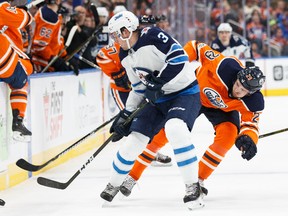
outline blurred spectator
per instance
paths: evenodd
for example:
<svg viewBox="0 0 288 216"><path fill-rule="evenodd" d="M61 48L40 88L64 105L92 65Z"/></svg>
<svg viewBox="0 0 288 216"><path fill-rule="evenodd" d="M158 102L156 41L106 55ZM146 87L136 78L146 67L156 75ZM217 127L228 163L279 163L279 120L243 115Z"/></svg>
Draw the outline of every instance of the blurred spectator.
<svg viewBox="0 0 288 216"><path fill-rule="evenodd" d="M260 7L258 6L256 1L254 0L246 0L246 3L244 7L244 11L245 19L246 21L250 19L251 19L252 15L253 16L252 12L256 10L257 11L260 13Z"/></svg>
<svg viewBox="0 0 288 216"><path fill-rule="evenodd" d="M251 41L255 41L261 49L262 47L262 41L266 39L267 38L267 34L266 27L262 24L260 14L256 9L252 14L251 20L247 25L246 30L247 28L247 35L249 40Z"/></svg>
<svg viewBox="0 0 288 216"><path fill-rule="evenodd" d="M91 48L96 45L97 41L97 39L96 38L91 40L92 41L87 41L89 37L93 34L94 29L90 27L85 25L86 13L87 12L84 6L76 6L73 13L71 16L71 20L66 24L67 32L65 36L65 41L66 41L71 30L73 26L77 25L79 27L78 28L75 34L69 47L67 47L67 55L70 56L77 53L77 54L94 63L95 63L95 58L92 57L91 52ZM81 69L86 68L91 68L91 66L81 61L76 60L73 56L72 60L75 64L79 64L79 68Z"/></svg>
<svg viewBox="0 0 288 216"><path fill-rule="evenodd" d="M166 17L163 13L162 15L156 16L156 26L162 29L166 32L169 33L170 31L170 26L167 16Z"/></svg>
<svg viewBox="0 0 288 216"><path fill-rule="evenodd" d="M269 57L269 50L270 48L270 53L271 57L277 57L281 55L281 51L277 45L276 47L270 39L270 41L266 39L263 44L261 55L263 57Z"/></svg>
<svg viewBox="0 0 288 216"><path fill-rule="evenodd" d="M260 53L260 50L257 43L256 42L252 42L251 45L252 52L253 56L255 59L260 58L262 57Z"/></svg>

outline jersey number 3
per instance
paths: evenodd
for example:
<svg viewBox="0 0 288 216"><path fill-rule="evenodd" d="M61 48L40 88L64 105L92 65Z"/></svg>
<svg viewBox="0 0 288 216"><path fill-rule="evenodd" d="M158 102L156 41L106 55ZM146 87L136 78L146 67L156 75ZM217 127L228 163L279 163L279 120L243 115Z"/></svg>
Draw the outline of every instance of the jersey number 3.
<svg viewBox="0 0 288 216"><path fill-rule="evenodd" d="M163 32L161 32L157 35L159 39L163 39L162 40L165 44L169 39Z"/></svg>

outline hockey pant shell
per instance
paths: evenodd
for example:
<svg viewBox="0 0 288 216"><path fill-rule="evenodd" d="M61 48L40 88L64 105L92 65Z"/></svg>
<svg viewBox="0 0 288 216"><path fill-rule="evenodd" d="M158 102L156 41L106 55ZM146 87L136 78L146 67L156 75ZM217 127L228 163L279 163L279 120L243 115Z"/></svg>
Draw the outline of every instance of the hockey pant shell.
<svg viewBox="0 0 288 216"><path fill-rule="evenodd" d="M201 159L199 163L199 178L204 180L208 178L213 172L221 162L224 158L226 154L231 148L234 144L235 143L235 139L238 133L238 130L234 123L228 122L222 122L214 127L216 133L213 144L211 144L205 152Z"/></svg>
<svg viewBox="0 0 288 216"><path fill-rule="evenodd" d="M164 129L162 128L159 132L159 133L155 135L151 142L147 145L145 150L139 155L136 161L129 174L133 179L138 180L141 176L145 169L149 166L156 156L157 153L168 141L166 137Z"/></svg>
<svg viewBox="0 0 288 216"><path fill-rule="evenodd" d="M130 92L126 92L120 91L114 88L111 88L111 93L114 100L117 106L120 110L123 110L125 108L125 104L127 100L129 93Z"/></svg>
<svg viewBox="0 0 288 216"><path fill-rule="evenodd" d="M183 120L176 118L172 118L167 121L165 125L165 131L167 138L173 149L175 157L176 162L182 177L184 184L190 184L198 182L198 166L197 153L194 146L191 141L190 132L187 125Z"/></svg>
<svg viewBox="0 0 288 216"><path fill-rule="evenodd" d="M137 132L131 132L131 134L127 137L125 141L116 154L113 161L112 166L113 166L111 178L109 182L114 186L120 186L126 176L130 171L131 170L138 155L143 151L147 144L150 138L146 136Z"/></svg>

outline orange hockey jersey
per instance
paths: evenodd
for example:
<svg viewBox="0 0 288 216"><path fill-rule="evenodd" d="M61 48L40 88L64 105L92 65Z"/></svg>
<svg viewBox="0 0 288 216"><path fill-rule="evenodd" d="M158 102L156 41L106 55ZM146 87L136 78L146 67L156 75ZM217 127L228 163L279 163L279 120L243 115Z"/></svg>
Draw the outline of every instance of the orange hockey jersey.
<svg viewBox="0 0 288 216"><path fill-rule="evenodd" d="M23 9L16 8L11 6L8 2L4 2L0 4L0 39L1 43L0 50L0 78L5 78L10 77L13 73L18 62L19 61L23 62L27 59L29 59L27 55L23 51L22 37L20 31L23 28L31 23L32 19L31 14ZM32 68L30 66L28 74L32 72Z"/></svg>
<svg viewBox="0 0 288 216"><path fill-rule="evenodd" d="M46 6L42 6L37 12L34 17L35 21L35 28L33 37L32 42L31 52L32 56L32 62L37 65L40 65L44 67L49 63L49 61L52 57L57 55L64 46L63 41L61 38L61 30L62 16L57 14ZM64 56L68 53L64 52L62 56Z"/></svg>
<svg viewBox="0 0 288 216"><path fill-rule="evenodd" d="M120 71L122 69L124 69L122 65L119 57L120 45L116 43L112 43L114 44L108 45L100 49L96 57L96 61L97 63L105 74L111 78L110 80L110 85L112 89L115 89L122 92L129 92L130 90L117 86L116 85L114 81L111 77L112 75L112 73Z"/></svg>
<svg viewBox="0 0 288 216"><path fill-rule="evenodd" d="M200 96L202 105L209 108L221 109L226 112L237 110L241 115L240 134L246 134L250 136L256 144L258 141L258 126L259 116L264 107L264 101L262 93L258 91L249 96L246 96L241 99L232 98L228 95L232 89L233 85L237 78L237 73L244 68L244 67L239 60L233 57L226 57L211 48L206 44L195 41L189 41L184 47L189 57L190 62L195 60L200 62L202 64L196 70L196 75L200 89Z"/></svg>

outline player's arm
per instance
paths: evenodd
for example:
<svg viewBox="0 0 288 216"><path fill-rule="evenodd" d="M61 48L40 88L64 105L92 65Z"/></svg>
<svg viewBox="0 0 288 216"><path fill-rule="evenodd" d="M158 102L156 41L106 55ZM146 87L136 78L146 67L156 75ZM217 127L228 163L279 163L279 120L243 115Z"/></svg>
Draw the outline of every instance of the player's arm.
<svg viewBox="0 0 288 216"><path fill-rule="evenodd" d="M4 3L0 9L0 15L1 13L0 20L0 25L7 25L5 26L21 29L30 24L33 20L33 18L31 14L23 9L14 7L11 7L9 3Z"/></svg>

